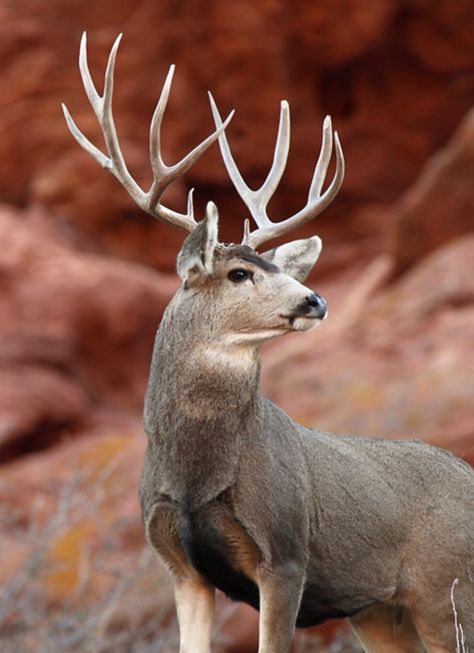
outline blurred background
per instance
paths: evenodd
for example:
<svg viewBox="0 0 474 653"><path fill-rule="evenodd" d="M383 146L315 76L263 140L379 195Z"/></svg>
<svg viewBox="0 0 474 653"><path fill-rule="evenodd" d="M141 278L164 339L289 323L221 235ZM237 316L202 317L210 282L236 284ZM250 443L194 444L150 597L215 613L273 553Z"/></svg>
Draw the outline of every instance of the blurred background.
<svg viewBox="0 0 474 653"><path fill-rule="evenodd" d="M165 161L173 163L214 129L205 91L211 89L222 112L238 110L227 132L239 166L251 187L264 180L272 159L280 99L288 99L292 110L292 142L287 171L270 209L273 219L285 218L303 206L319 148L322 118L331 113L345 150L347 174L334 205L294 237L319 233L325 248L309 284L329 301L329 318L317 332L278 340L264 348L263 390L301 423L339 432L423 439L447 448L474 464L474 5L471 0L267 0L99 0L93 4L75 0L0 0L2 91L0 99L0 640L2 652L152 652L176 650L177 633L169 579L145 546L136 494L145 440L141 425L141 410L154 334L163 310L176 287L173 261L185 234L142 214L118 183L82 151L68 133L59 105L64 100L80 128L101 148L103 143L80 81L77 60L81 31L88 30L90 67L100 92L107 55L118 32L125 32L117 60L114 108L121 143L133 174L144 186L150 183L147 137L150 118L169 64L178 64L163 130ZM183 211L188 189L195 186L198 216L210 198L220 207L222 240L239 242L246 211L229 182L216 145L167 194L168 205ZM256 650L256 612L220 600L215 634L216 650L245 653ZM355 651L357 646L341 622L297 635L294 651Z"/></svg>

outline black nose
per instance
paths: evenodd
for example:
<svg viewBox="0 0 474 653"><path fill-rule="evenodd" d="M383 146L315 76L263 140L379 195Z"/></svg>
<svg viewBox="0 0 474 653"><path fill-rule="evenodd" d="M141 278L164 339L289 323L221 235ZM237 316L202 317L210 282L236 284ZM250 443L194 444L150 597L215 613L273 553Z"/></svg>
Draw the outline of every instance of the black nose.
<svg viewBox="0 0 474 653"><path fill-rule="evenodd" d="M316 315L317 318L322 319L326 316L327 312L327 304L325 300L321 296L316 293L312 293L306 297L306 303L310 306L312 310Z"/></svg>

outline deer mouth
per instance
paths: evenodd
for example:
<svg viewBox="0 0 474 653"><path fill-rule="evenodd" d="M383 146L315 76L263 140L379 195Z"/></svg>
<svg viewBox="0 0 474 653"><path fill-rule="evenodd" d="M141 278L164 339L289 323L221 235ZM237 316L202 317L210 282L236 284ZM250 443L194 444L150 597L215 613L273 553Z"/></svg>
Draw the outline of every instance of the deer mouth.
<svg viewBox="0 0 474 653"><path fill-rule="evenodd" d="M328 314L326 302L320 296L312 295L316 299L310 301L306 300L294 309L294 311L288 314L279 316L287 320L291 330L308 330L315 327L321 322L326 319Z"/></svg>
<svg viewBox="0 0 474 653"><path fill-rule="evenodd" d="M294 331L306 331L311 330L318 327L325 318L327 314L323 317L313 316L312 315L300 316L294 317L289 320L289 324Z"/></svg>
<svg viewBox="0 0 474 653"><path fill-rule="evenodd" d="M328 313L323 317L319 317L315 315L282 315L279 317L284 318L289 327L289 330L294 331L308 331L317 328L326 317Z"/></svg>

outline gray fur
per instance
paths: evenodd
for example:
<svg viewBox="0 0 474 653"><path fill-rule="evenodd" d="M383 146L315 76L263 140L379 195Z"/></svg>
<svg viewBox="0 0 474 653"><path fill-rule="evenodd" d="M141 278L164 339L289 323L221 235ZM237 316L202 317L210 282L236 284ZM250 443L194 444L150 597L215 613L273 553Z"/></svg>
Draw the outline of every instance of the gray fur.
<svg viewBox="0 0 474 653"><path fill-rule="evenodd" d="M177 259L177 271L182 280L189 283L195 278L212 273L213 260L214 250L217 244L218 230L218 215L217 208L214 203L208 202L206 209L206 213L204 218L186 239L180 252Z"/></svg>
<svg viewBox="0 0 474 653"><path fill-rule="evenodd" d="M301 282L304 282L318 259L322 249L322 241L317 235L306 239L289 242L264 253L260 256L278 267L283 272Z"/></svg>
<svg viewBox="0 0 474 653"><path fill-rule="evenodd" d="M141 481L140 496L147 538L172 573L180 631L180 653L209 653L215 587L260 609L259 653L287 653L295 625L306 626L337 616L348 616L367 652L452 653L456 648L451 589L456 578L456 613L463 630L466 650L474 648L474 471L450 454L417 442L399 442L339 436L301 427L259 393L259 345L266 340L291 332L311 329L325 314L302 284L320 252L318 237L285 245L258 257L254 248L313 219L335 197L344 177L344 161L339 139L334 131L336 170L330 185L321 193L332 151L333 133L329 116L324 121L322 146L305 208L290 218L272 224L265 210L284 170L289 142L289 109L283 101L274 163L260 190L249 190L235 165L223 131L231 116L223 123L211 97L211 104L217 130L177 164L168 168L161 162L159 133L173 72L171 68L152 120L153 183L146 194L132 179L120 154L110 109L114 64L120 36L110 52L103 98L96 92L87 67L85 34L81 42L80 67L87 93L97 115L111 156L105 156L80 133L65 107L66 123L81 146L114 174L141 207L152 215L190 232L178 257L177 268L183 283L170 304L157 334L145 405L145 429L149 438ZM216 207L209 202L203 222L195 222L191 190L185 215L161 205L161 194L217 137L229 174L259 227L252 232L246 226L243 247L218 244ZM248 270L246 275L232 274L235 268Z"/></svg>
<svg viewBox="0 0 474 653"><path fill-rule="evenodd" d="M474 647L474 472L469 466L448 453L419 442L400 442L329 434L300 426L259 393L259 344L273 335L309 328L304 317L291 326L289 317L311 291L282 272L266 269L244 247L216 245L211 275L201 271L201 282L192 288L181 287L167 309L157 334L145 404L145 425L148 441L140 492L148 538L170 569L177 587L188 589L177 593L178 612L184 612L179 595L211 596L213 583L219 585L219 572L212 581L213 556L203 562L199 541L226 559L238 579L247 578L248 586L258 585L261 612L260 653L286 653L296 620L303 625L315 615L348 615L367 651L455 651L455 636L449 590L457 577L457 610L468 645ZM253 272L253 279L235 285L227 278L228 270L245 265ZM182 652L192 650L193 627L182 619ZM192 256L189 240L184 247L185 256ZM208 644L204 643L197 653L204 653Z"/></svg>

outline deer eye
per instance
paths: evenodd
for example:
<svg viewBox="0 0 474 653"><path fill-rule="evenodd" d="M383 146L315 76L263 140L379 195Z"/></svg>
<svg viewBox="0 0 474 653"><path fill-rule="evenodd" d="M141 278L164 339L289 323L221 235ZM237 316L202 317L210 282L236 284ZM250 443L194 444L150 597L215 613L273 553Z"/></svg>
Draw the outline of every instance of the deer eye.
<svg viewBox="0 0 474 653"><path fill-rule="evenodd" d="M241 268L235 268L237 269L230 270L228 274L228 279L236 283L244 281L252 278L253 274L251 271Z"/></svg>

